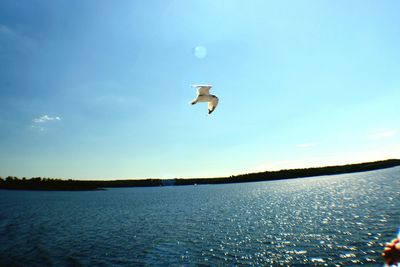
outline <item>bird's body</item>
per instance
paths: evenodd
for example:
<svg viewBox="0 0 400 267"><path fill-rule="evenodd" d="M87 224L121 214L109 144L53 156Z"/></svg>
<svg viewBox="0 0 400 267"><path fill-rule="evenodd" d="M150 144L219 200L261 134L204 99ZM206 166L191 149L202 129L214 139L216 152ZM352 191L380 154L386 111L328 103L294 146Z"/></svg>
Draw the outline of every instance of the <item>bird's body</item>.
<svg viewBox="0 0 400 267"><path fill-rule="evenodd" d="M210 85L193 85L193 87L197 88L197 98L192 101L191 104L193 105L197 103L198 102L208 102L208 114L211 114L215 109L218 104L219 100L217 96L210 94L209 91L210 90L212 86Z"/></svg>

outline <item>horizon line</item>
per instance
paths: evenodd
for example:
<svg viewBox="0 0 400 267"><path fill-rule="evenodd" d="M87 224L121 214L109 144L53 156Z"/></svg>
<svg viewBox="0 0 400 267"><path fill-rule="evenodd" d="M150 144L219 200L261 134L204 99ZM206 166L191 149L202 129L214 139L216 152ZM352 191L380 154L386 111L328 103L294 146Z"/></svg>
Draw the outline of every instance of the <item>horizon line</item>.
<svg viewBox="0 0 400 267"><path fill-rule="evenodd" d="M153 177L141 178L130 178L118 179L108 178L104 179L94 178L85 179L79 178L62 178L39 176L33 176L28 178L24 176L20 179L26 178L27 179L38 178L53 179L66 181L70 180L75 181L89 181L87 182L94 181L130 181L137 180L135 181L146 180L175 180L179 179L183 180L196 179L213 179L230 178L244 176L254 174L270 173L274 173L282 171L301 170L322 168L337 167L348 166L362 164L375 163L387 161L400 161L400 159L396 158L388 158L388 159L368 161L362 162L342 164L307 167L291 168L286 168L288 169L283 168L278 170L268 170L262 171L228 175L229 176L199 177L184 177L162 178ZM0 175L3 180L8 177L13 177L20 178L17 176L13 176L9 175L4 177Z"/></svg>

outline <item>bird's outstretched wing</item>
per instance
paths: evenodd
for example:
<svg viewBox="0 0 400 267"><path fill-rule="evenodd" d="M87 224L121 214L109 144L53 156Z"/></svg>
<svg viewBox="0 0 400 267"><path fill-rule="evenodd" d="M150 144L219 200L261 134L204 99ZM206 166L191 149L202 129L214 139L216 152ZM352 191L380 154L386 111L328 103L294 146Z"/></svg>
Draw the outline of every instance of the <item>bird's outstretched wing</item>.
<svg viewBox="0 0 400 267"><path fill-rule="evenodd" d="M193 87L197 88L197 94L200 95L209 95L209 90L210 90L212 86L210 85L193 85Z"/></svg>
<svg viewBox="0 0 400 267"><path fill-rule="evenodd" d="M214 97L211 101L208 102L208 114L210 114L214 111L217 106L219 101L218 97Z"/></svg>

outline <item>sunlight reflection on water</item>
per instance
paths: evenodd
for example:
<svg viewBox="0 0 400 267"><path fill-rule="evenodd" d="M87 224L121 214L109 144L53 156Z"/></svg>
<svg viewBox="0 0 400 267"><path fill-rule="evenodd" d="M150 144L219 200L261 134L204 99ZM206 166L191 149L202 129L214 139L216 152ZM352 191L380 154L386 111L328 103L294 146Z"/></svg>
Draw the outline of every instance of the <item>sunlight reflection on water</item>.
<svg viewBox="0 0 400 267"><path fill-rule="evenodd" d="M0 266L39 266L48 265L65 266L94 265L117 266L147 265L151 266L180 265L188 266L209 265L286 266L330 266L334 263L343 266L382 266L380 255L383 244L395 237L400 217L400 167L365 173L243 184L185 186L179 187L128 188L91 192L52 192L0 191Z"/></svg>

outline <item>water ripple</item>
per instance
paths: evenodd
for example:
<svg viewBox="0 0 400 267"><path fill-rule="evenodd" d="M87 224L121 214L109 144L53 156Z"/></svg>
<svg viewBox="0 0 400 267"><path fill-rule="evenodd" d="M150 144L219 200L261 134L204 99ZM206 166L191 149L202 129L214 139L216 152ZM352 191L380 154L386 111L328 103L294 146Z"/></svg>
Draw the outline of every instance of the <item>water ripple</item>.
<svg viewBox="0 0 400 267"><path fill-rule="evenodd" d="M130 188L93 192L42 192L0 191L0 266L211 266L361 266L382 266L380 255L383 244L394 237L400 218L400 167L384 170L364 173L269 182L242 184L149 188Z"/></svg>

